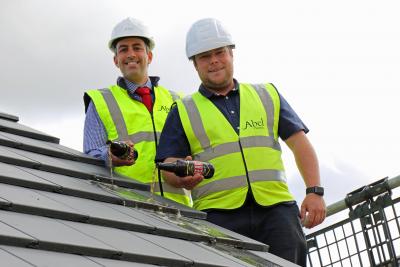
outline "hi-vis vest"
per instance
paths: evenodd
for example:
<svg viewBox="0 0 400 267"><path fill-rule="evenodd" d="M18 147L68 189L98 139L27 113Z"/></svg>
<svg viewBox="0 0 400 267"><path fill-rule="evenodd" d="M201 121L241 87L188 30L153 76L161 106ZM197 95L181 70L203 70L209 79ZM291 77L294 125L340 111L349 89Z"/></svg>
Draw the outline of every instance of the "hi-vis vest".
<svg viewBox="0 0 400 267"><path fill-rule="evenodd" d="M200 210L215 208L220 209L234 209L243 205L249 189L253 194L255 199L260 205L267 206L286 201L293 201L293 197L290 193L287 186L283 163L281 157L281 150L278 140L278 129L280 106L279 96L272 84L262 84L256 85L240 84L239 92L240 96L240 127L238 135L225 117L211 101L198 92L181 100L177 100L177 106L184 130L190 144L192 156L196 160L210 162L215 166L215 175L209 179L205 179L192 190L193 207Z"/></svg>
<svg viewBox="0 0 400 267"><path fill-rule="evenodd" d="M156 193L160 194L158 171L156 170L154 161L156 152L156 145L173 101L179 98L177 94L159 86L154 87L155 97L155 102L153 106L153 115L151 115L144 104L129 97L127 90L122 88L117 85L113 85L108 88L96 90L90 90L86 92L93 102L101 120L106 130L109 140L116 140L125 141L130 140L134 143L139 155L134 165L114 168L115 172L150 185L154 182L153 186ZM182 204L190 205L190 198L187 191L170 186L166 183L162 182L162 187L164 196Z"/></svg>

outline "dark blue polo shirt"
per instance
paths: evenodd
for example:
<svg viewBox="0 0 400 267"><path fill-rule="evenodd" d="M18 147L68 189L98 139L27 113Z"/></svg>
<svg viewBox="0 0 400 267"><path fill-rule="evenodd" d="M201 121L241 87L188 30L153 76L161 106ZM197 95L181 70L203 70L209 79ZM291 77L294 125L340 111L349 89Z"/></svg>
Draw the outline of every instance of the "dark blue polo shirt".
<svg viewBox="0 0 400 267"><path fill-rule="evenodd" d="M160 137L156 157L156 162L162 161L166 158L170 157L183 158L191 154L191 151L189 143L180 120L178 109L174 103L171 109ZM235 89L231 91L225 96L213 93L201 85L199 91L202 95L208 98L222 113L227 119L238 134L239 134L240 107L239 88L239 83L235 80ZM278 129L278 134L281 139L285 140L295 133L302 130L306 133L309 131L305 125L283 97L278 92L280 99L280 113Z"/></svg>

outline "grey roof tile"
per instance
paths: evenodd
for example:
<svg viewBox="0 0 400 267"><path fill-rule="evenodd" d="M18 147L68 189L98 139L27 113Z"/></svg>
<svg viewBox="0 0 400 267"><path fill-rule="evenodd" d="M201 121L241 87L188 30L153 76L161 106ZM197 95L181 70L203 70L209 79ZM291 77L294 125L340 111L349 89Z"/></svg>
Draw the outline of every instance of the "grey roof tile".
<svg viewBox="0 0 400 267"><path fill-rule="evenodd" d="M54 158L49 156L9 147L0 146L0 162L2 162L35 169L71 176L83 179L104 180L111 182L110 174L110 170L100 166L58 158ZM113 175L115 184L133 188L137 188L141 190L148 190L149 186L118 175Z"/></svg>
<svg viewBox="0 0 400 267"><path fill-rule="evenodd" d="M208 222L208 221L165 214L159 213L153 213L149 216L155 217L171 224L179 226L179 227L200 235L212 237L215 242L226 244L240 248L248 249L252 249L262 251L268 250L268 246L264 244L244 236L238 234L229 230ZM204 240L204 238L200 240Z"/></svg>
<svg viewBox="0 0 400 267"><path fill-rule="evenodd" d="M66 153L56 148L56 146L51 146L52 143L47 142L45 141L34 139L10 133L4 132L0 132L0 142L2 142L12 147L21 148L26 147L31 149L35 148L37 153L41 153L49 151L48 155L53 156L57 156L61 154L62 153L66 154Z"/></svg>
<svg viewBox="0 0 400 267"><path fill-rule="evenodd" d="M156 264L166 264L177 266L183 266L192 263L188 259L146 240L137 236L135 232L127 231L111 228L67 221L63 221L63 223L80 232L84 233L102 241L102 242L119 250L122 251L121 259L130 260L136 259L140 262Z"/></svg>
<svg viewBox="0 0 400 267"><path fill-rule="evenodd" d="M98 263L105 267L151 267L156 266L160 267L160 265L147 264L141 263L131 262L112 260L108 259L91 257L86 257L93 261Z"/></svg>
<svg viewBox="0 0 400 267"><path fill-rule="evenodd" d="M16 122L9 117L7 118L0 118L0 131L7 132L31 138L41 140L55 143L59 143L59 138L54 137L21 124Z"/></svg>
<svg viewBox="0 0 400 267"><path fill-rule="evenodd" d="M11 134L3 132L0 132L0 144L5 145L12 146L10 147L15 147L20 144L16 144L15 140L12 140L14 139L8 137L8 135L12 135Z"/></svg>
<svg viewBox="0 0 400 267"><path fill-rule="evenodd" d="M264 259L269 262L271 267L278 266L290 267L294 267L299 266L295 264L279 257L267 252L251 251L250 254L252 254L256 255L256 256ZM272 263L274 264L276 265L272 265Z"/></svg>
<svg viewBox="0 0 400 267"><path fill-rule="evenodd" d="M25 261L31 263L25 266L46 266L51 267L55 266L60 267L69 267L74 266L81 267L102 267L102 265L95 262L94 261L83 256L76 255L64 253L52 252L44 250L14 247L15 246L0 246L0 252L2 250L7 252ZM6 266L14 267L14 265L3 265Z"/></svg>
<svg viewBox="0 0 400 267"><path fill-rule="evenodd" d="M218 239L223 243L232 245L239 248L249 249L253 250L262 251L268 251L269 246L260 242L224 228L220 226L213 224L205 220L195 220L189 219L191 220L187 220L185 226L191 229L198 229L199 231L208 233L214 236Z"/></svg>
<svg viewBox="0 0 400 267"><path fill-rule="evenodd" d="M0 220L7 225L11 225L16 229L32 237L37 240L36 248L50 250L55 250L60 252L79 253L85 253L94 256L105 256L112 257L121 254L117 250L96 239L63 224L63 221L44 217L5 211L0 211Z"/></svg>
<svg viewBox="0 0 400 267"><path fill-rule="evenodd" d="M20 167L20 169L24 170L29 174L42 180L53 184L58 186L57 192L64 194L94 199L98 200L102 200L114 203L122 202L122 198L105 190L101 186L96 186L97 182L89 181L91 180L77 179L69 176L37 170Z"/></svg>
<svg viewBox="0 0 400 267"><path fill-rule="evenodd" d="M7 146L21 149L54 157L67 159L89 163L101 166L105 166L104 165L103 161L94 158L83 153L66 147L61 145L40 140L33 139L26 137L4 132L0 132L0 144Z"/></svg>
<svg viewBox="0 0 400 267"><path fill-rule="evenodd" d="M0 162L0 170L1 168L0 176L1 182L14 185L23 186L33 188L40 188L44 190L55 190L61 186L59 186L49 181L40 178L27 172L28 168L20 167L16 167L15 165L7 164Z"/></svg>
<svg viewBox="0 0 400 267"><path fill-rule="evenodd" d="M266 252L268 246L205 221L206 214L150 193L148 186L119 175L111 176L110 171L104 167L102 162L75 150L59 145L58 139L17 123L17 117L0 112L0 262L12 266L100 266L119 267L136 266L140 267L167 266L296 266Z"/></svg>
<svg viewBox="0 0 400 267"><path fill-rule="evenodd" d="M169 218L178 215L172 215L168 216L159 212L151 212L144 210L130 208L116 205L112 205L112 208L117 210L133 218L137 218L145 223L145 224L154 226L155 228L153 232L155 234L160 234L166 236L172 235L177 236L181 236L181 238L189 238L187 235L190 235L190 240L206 240L206 238L203 238L201 234L197 239L194 235L198 234L180 227L173 223L171 223Z"/></svg>
<svg viewBox="0 0 400 267"><path fill-rule="evenodd" d="M9 114L1 112L0 113L0 118L3 119L8 120L13 122L17 122L19 121L19 117L14 115Z"/></svg>
<svg viewBox="0 0 400 267"><path fill-rule="evenodd" d="M12 148L8 147L0 146L0 162L18 165L19 166L23 166L31 168L39 168L40 166L40 162L33 160L32 160L17 153L15 153L19 150Z"/></svg>
<svg viewBox="0 0 400 267"><path fill-rule="evenodd" d="M95 158L80 151L58 144L51 143L48 145L55 147L60 150L75 156L75 159L80 161L82 162L100 165L100 166L104 166L104 162L102 160Z"/></svg>
<svg viewBox="0 0 400 267"><path fill-rule="evenodd" d="M115 205L107 205L103 203L96 201L63 195L54 193L42 192L43 195L74 210L80 214L88 214L88 223L98 224L111 227L118 225L127 229L134 229L138 231L146 231L148 232L153 230L154 226L149 225L142 222L115 209L110 208Z"/></svg>
<svg viewBox="0 0 400 267"><path fill-rule="evenodd" d="M129 191L139 196L143 201L143 199L147 201L148 202L155 203L163 206L164 207L170 207L178 210L181 214L191 218L202 219L206 219L206 213L201 211L196 210L184 205L165 198L161 196L150 193L152 192L146 191L141 191L134 189L129 189Z"/></svg>
<svg viewBox="0 0 400 267"><path fill-rule="evenodd" d="M95 174L108 176L111 173L106 168L94 165L57 158L50 156L36 153L20 149L11 148L7 148L7 150L14 152L14 153L29 159L33 161L40 162L40 168L38 169L43 169L48 171L55 170L62 170L66 174L73 174L90 176L91 174Z"/></svg>
<svg viewBox="0 0 400 267"><path fill-rule="evenodd" d="M0 246L0 257L2 266L23 267L35 267L35 266L16 256L3 249L3 246Z"/></svg>
<svg viewBox="0 0 400 267"><path fill-rule="evenodd" d="M198 244L178 239L164 237L160 236L144 234L139 233L135 233L135 235L167 249L173 252L183 256L193 261L195 265L224 266L236 267L245 265L239 263L236 259L225 254L224 256L220 255L223 253L217 253L211 249L201 246Z"/></svg>
<svg viewBox="0 0 400 267"><path fill-rule="evenodd" d="M30 267L34 266L47 267L45 266L52 267L56 266L59 267L69 267L73 266L82 267L151 267L157 265L139 263L129 262L118 260L104 259L106 258L90 257L77 255L29 248L24 248L12 246L0 246L0 252L1 266L8 267Z"/></svg>
<svg viewBox="0 0 400 267"><path fill-rule="evenodd" d="M11 206L11 202L10 202L7 200L1 197L0 198L0 207L3 209L5 209Z"/></svg>
<svg viewBox="0 0 400 267"><path fill-rule="evenodd" d="M9 226L13 224L7 224L7 222L4 222L3 219L2 214L6 212L3 211L0 211L0 235L2 239L5 238L9 237L26 240L29 241L26 243L33 243L31 242L36 240L32 237L28 235L23 232L16 229L12 226Z"/></svg>
<svg viewBox="0 0 400 267"><path fill-rule="evenodd" d="M39 214L43 216L55 217L60 216L57 214L62 214L64 219L70 219L78 221L84 220L89 216L83 213L80 213L66 205L56 201L44 195L47 192L42 192L38 191L5 184L0 184L0 196L5 199L11 203L10 209L20 212L24 212L28 213Z"/></svg>

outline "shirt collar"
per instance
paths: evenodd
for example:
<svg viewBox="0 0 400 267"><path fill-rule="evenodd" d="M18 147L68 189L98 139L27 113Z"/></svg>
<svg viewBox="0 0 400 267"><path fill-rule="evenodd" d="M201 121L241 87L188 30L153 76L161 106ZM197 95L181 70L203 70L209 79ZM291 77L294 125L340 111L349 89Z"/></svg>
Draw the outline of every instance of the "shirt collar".
<svg viewBox="0 0 400 267"><path fill-rule="evenodd" d="M118 77L117 81L117 85L125 89L130 93L134 93L138 87L147 87L151 89L152 90L153 89L153 85L156 86L158 86L158 81L159 83L160 78L156 76L150 76L148 80L147 80L145 84L136 84L122 77Z"/></svg>
<svg viewBox="0 0 400 267"><path fill-rule="evenodd" d="M219 94L213 92L204 87L204 86L202 83L199 88L199 92L204 96L209 99L214 96L219 96ZM234 88L227 94L229 94L233 91L238 91L239 89L239 84L236 79L232 79L234 80Z"/></svg>

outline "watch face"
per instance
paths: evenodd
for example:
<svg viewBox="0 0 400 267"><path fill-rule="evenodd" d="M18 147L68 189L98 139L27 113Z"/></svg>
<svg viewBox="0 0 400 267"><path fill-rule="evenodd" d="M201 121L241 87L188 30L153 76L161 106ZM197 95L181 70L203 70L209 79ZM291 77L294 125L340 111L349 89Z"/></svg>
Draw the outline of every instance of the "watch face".
<svg viewBox="0 0 400 267"><path fill-rule="evenodd" d="M317 187L315 189L315 193L319 195L323 195L324 191L323 192L323 188Z"/></svg>
<svg viewBox="0 0 400 267"><path fill-rule="evenodd" d="M308 194L310 193L314 193L318 195L323 196L324 194L324 189L325 188L316 186L314 187L310 187L306 189L306 193Z"/></svg>

